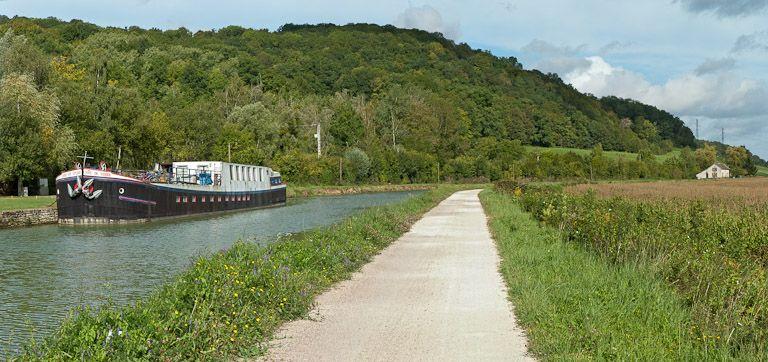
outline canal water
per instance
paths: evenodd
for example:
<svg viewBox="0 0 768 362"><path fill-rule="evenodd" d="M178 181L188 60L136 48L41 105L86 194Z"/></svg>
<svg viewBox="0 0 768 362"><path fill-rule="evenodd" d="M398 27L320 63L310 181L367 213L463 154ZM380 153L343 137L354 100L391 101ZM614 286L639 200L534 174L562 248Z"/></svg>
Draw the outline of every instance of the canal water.
<svg viewBox="0 0 768 362"><path fill-rule="evenodd" d="M194 257L227 248L238 239L264 243L274 239L277 234L295 232L333 223L364 208L391 204L421 192L406 192L350 195L290 200L286 207L239 212L209 217L189 218L143 224L102 226L66 226L52 225L0 230L0 359L16 353L20 345L32 336L43 337L59 324L72 307L80 305L98 305L108 300L121 304L133 302L146 295L189 265Z"/></svg>

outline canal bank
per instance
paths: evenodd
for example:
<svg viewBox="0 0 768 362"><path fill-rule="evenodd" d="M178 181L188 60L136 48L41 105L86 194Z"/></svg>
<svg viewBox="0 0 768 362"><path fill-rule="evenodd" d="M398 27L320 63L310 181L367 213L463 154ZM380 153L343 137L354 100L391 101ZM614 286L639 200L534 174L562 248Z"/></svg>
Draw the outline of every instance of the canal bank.
<svg viewBox="0 0 768 362"><path fill-rule="evenodd" d="M379 207L403 201L423 192L366 194L294 199L287 207L248 211L211 217L199 216L182 219L143 224L100 226L64 227L53 225L0 230L0 316L0 359L14 351L33 334L38 337L46 336L58 326L71 308L81 305L99 306L108 301L117 305L125 305L144 298L156 291L159 286L172 281L181 272L190 268L191 262L200 256L230 249L237 239L263 245L274 241L280 236L332 224L370 207Z"/></svg>
<svg viewBox="0 0 768 362"><path fill-rule="evenodd" d="M435 188L437 184L386 184L382 185L360 185L338 186L289 186L287 189L287 198L322 196L332 196L368 193L396 192L411 191L425 191ZM46 207L30 208L27 203L21 202L20 204L27 207L15 209L13 205L20 202L10 203L5 211L0 204L0 229L6 228L53 224L58 223L58 214L55 203L55 199L51 197L51 205L46 204ZM6 200L23 200L26 198L10 197L1 199L0 202Z"/></svg>

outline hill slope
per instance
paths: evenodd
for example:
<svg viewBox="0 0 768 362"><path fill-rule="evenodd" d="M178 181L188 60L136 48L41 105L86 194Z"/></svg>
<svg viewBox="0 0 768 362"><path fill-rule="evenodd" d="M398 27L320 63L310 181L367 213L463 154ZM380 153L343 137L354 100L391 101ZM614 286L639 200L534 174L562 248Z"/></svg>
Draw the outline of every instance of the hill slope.
<svg viewBox="0 0 768 362"><path fill-rule="evenodd" d="M524 70L515 58L498 57L443 38L440 34L367 24L333 25L285 25L275 32L231 26L216 31L158 30L103 28L77 20L37 19L0 17L0 34L11 40L22 36L38 50L31 50L17 68L35 74L38 87L52 89L60 100L60 124L73 130L78 147L114 164L117 146L123 147L126 167L146 167L156 160L187 159L226 159L228 145L232 145L234 161L311 167L302 155L314 152L313 124L322 124L325 154L356 158L348 152L357 152L357 176L390 181L433 172L435 163L450 164L451 160L470 153L480 144L504 148L512 139L531 146L589 148L600 142L605 150L636 152L647 148L661 154L675 147L694 146L691 132L683 125L646 114L636 118L604 100L582 94L553 75ZM328 173L328 164L317 169L304 169L300 172Z"/></svg>

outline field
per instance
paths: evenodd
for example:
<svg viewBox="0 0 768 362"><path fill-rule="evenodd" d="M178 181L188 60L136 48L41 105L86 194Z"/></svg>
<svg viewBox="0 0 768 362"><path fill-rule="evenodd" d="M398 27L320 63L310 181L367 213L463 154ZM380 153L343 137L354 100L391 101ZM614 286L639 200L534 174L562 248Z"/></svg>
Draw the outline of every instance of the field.
<svg viewBox="0 0 768 362"><path fill-rule="evenodd" d="M529 152L535 151L536 152L547 152L562 153L573 152L579 155L588 155L593 151L590 149L566 148L562 147L549 147L529 146L525 146L525 149ZM616 151L603 151L607 158L616 159L623 158L627 160L633 160L638 158L636 153ZM679 154L680 150L676 149L666 154L656 156L657 161L662 162L668 158Z"/></svg>
<svg viewBox="0 0 768 362"><path fill-rule="evenodd" d="M674 291L680 301L678 306L687 310L687 333L695 340L707 359L761 360L768 356L768 282L768 196L768 178L747 178L729 180L652 182L646 183L617 183L566 187L564 192L556 187L504 185L507 193L519 194L518 203L543 224L560 231L563 241L586 250L619 268L635 268L640 273L647 273ZM674 359L698 360L702 357L682 353Z"/></svg>
<svg viewBox="0 0 768 362"><path fill-rule="evenodd" d="M660 200L671 201L676 200L680 201L684 200L688 201L697 200L705 201L710 206L722 206L737 208L747 205L759 205L768 203L768 178L760 177L713 180L689 180L671 181L612 183L582 184L566 187L566 192L573 195L583 194L589 190L593 190L597 196L602 198L615 197L622 197L639 201Z"/></svg>
<svg viewBox="0 0 768 362"><path fill-rule="evenodd" d="M768 167L762 166L757 166L757 176L768 176Z"/></svg>
<svg viewBox="0 0 768 362"><path fill-rule="evenodd" d="M32 196L28 197L0 197L0 211L16 210L37 208L52 207L55 202L55 196Z"/></svg>

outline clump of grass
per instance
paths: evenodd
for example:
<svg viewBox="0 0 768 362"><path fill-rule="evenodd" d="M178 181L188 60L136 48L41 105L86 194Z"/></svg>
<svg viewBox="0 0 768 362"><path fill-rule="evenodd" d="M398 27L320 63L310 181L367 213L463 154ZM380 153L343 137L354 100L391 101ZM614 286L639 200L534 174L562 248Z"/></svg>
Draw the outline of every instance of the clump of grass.
<svg viewBox="0 0 768 362"><path fill-rule="evenodd" d="M84 308L73 313L54 334L41 343L30 343L20 359L60 360L65 359L100 360L147 359L156 360L225 359L237 356L249 357L261 355L270 336L285 321L302 317L309 311L314 297L334 283L347 278L379 251L405 232L421 215L460 187L440 187L395 205L370 209L332 226L288 236L265 246L240 241L228 250L197 259L190 268L151 296L130 306L108 306L97 309Z"/></svg>
<svg viewBox="0 0 768 362"><path fill-rule="evenodd" d="M508 286L509 297L515 307L515 313L519 322L526 330L530 340L529 348L536 356L546 360L697 360L723 358L722 352L707 350L690 331L693 325L683 299L646 269L631 264L615 265L575 244L564 241L561 232L554 228L540 227L537 221L523 211L513 196L486 190L480 196L489 218L489 224L502 260L500 268Z"/></svg>

